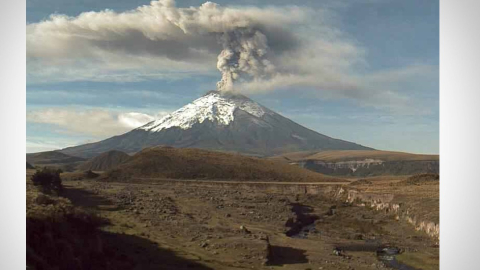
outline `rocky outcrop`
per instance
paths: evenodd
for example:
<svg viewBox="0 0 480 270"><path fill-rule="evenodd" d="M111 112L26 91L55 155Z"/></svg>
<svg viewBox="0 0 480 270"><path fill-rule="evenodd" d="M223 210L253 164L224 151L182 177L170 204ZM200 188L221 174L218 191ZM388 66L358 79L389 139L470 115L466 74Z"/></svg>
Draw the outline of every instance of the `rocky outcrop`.
<svg viewBox="0 0 480 270"><path fill-rule="evenodd" d="M397 219L406 221L414 226L416 230L425 232L429 236L439 240L440 229L438 223L431 221L424 220L416 215L403 203L396 203L394 200L394 194L384 194L362 193L356 190L346 190L346 202L355 204L358 206L370 207L378 211L384 211L387 213L394 214Z"/></svg>

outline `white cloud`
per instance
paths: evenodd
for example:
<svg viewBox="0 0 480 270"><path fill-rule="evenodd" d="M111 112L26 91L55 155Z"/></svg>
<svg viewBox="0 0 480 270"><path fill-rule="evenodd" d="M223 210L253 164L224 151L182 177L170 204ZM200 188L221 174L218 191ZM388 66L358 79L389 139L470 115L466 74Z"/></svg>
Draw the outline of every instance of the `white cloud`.
<svg viewBox="0 0 480 270"><path fill-rule="evenodd" d="M128 113L119 114L118 117L118 122L124 126L131 128L136 128L154 120L156 118L154 117L146 114L134 112L130 112Z"/></svg>
<svg viewBox="0 0 480 270"><path fill-rule="evenodd" d="M29 83L70 80L119 81L138 81L152 78L169 79L183 78L187 76L214 74L216 67L223 73L235 78L247 79L252 78L267 80L273 75L284 76L308 76L313 73L318 76L329 76L324 71L345 73L351 65L362 62L363 50L341 36L342 32L327 23L325 11L293 6L255 8L257 7L223 7L209 1L198 7L176 8L174 0L160 0L134 10L120 13L108 10L97 12L85 12L75 17L53 14L48 20L27 25L27 74Z"/></svg>
<svg viewBox="0 0 480 270"><path fill-rule="evenodd" d="M322 97L345 98L357 101L362 105L398 110L409 106L410 101L407 94L394 85L410 76L427 74L432 67L420 66L406 67L388 71L368 72L365 50L333 24L328 9L312 9L294 6L272 7L222 7L209 1L198 7L176 8L174 0L159 0L133 10L120 13L109 10L98 12L86 12L74 17L53 14L48 20L27 25L27 83L86 80L95 81L140 81L154 78L169 80L181 79L192 76L219 74L223 81L219 85L228 88L234 80L234 88L245 93L273 91L279 89L307 89ZM221 77L216 68L223 72Z"/></svg>
<svg viewBox="0 0 480 270"><path fill-rule="evenodd" d="M150 76L168 77L172 75L197 73L204 74L215 70L215 64L222 47L220 40L223 34L237 29L254 28L267 34L271 41L277 43L277 51L282 51L284 46L291 46L294 39L290 32L278 27L279 24L292 24L303 20L307 17L308 10L295 7L279 8L272 7L261 9L252 7L240 8L225 8L208 1L199 7L176 8L173 0L152 1L150 5L141 6L134 10L120 13L109 10L98 12L85 12L76 17L70 17L58 14L52 15L48 20L27 25L27 55L28 77L30 82L41 81L43 76L53 80L78 80L78 78L98 80L140 80ZM129 76L114 76L118 73L122 75L128 72Z"/></svg>
<svg viewBox="0 0 480 270"><path fill-rule="evenodd" d="M134 112L116 112L103 109L78 110L62 108L54 108L50 109L43 109L27 112L27 122L49 124L53 125L60 128L60 132L65 132L73 134L79 134L92 136L96 138L102 138L120 134L131 130L147 123L153 120L157 117L161 117L167 114L166 112L160 112L154 116L142 113Z"/></svg>
<svg viewBox="0 0 480 270"><path fill-rule="evenodd" d="M26 145L26 153L34 153L38 152L51 151L61 149L58 144L59 143L47 142L43 142L29 141L27 138Z"/></svg>
<svg viewBox="0 0 480 270"><path fill-rule="evenodd" d="M58 150L67 147L77 145L80 143L89 143L84 140L79 141L74 139L68 138L61 138L59 137L53 138L37 136L28 136L26 142L26 153L31 153L47 151Z"/></svg>

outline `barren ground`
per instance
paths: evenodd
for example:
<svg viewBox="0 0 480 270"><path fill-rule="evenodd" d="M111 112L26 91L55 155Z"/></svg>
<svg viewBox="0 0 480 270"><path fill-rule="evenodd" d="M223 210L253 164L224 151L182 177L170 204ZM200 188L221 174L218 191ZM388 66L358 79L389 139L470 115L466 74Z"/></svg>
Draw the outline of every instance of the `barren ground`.
<svg viewBox="0 0 480 270"><path fill-rule="evenodd" d="M382 245L388 244L400 248L404 252L397 258L412 267L398 269L439 269L439 249L436 241L422 232L417 232L409 223L395 220L394 216L367 208L344 204L324 196L250 190L240 190L224 185L204 182L142 181L135 183L97 182L93 180L64 181L65 195L74 205L94 210L111 222L101 230L121 235L129 235L141 238L184 259L184 268L195 268L199 265L215 269L386 269L385 264L378 260L375 251ZM361 185L354 187L369 192L395 192L400 200L420 206L426 199L431 201L424 211L438 213L438 186L396 186L392 183L402 179L377 178L371 181L372 185ZM285 234L301 222L306 222L316 219L304 237L289 237ZM341 250L340 254L334 254L335 247ZM332 205L336 207L332 215Z"/></svg>

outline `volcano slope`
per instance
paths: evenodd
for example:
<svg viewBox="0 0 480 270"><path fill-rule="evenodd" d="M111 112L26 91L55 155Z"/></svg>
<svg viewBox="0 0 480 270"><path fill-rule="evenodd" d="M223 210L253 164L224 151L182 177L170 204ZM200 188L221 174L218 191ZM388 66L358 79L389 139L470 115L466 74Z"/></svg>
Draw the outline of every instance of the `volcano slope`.
<svg viewBox="0 0 480 270"><path fill-rule="evenodd" d="M265 181L288 182L327 182L344 181L344 180L327 176L298 167L270 160L236 154L190 148L178 148L158 146L145 149L135 155L129 160L116 168L105 173L102 179L113 181L128 181L138 179L199 179L237 181Z"/></svg>
<svg viewBox="0 0 480 270"><path fill-rule="evenodd" d="M118 150L131 154L138 152L145 148L160 145L165 145L180 148L198 148L260 156L267 156L289 152L309 150L365 150L372 149L355 143L329 137L304 127L242 95L228 92L210 91L205 95L164 117L153 121L124 134L112 137L98 142L62 149L61 152L69 155L90 158L104 152L112 150Z"/></svg>

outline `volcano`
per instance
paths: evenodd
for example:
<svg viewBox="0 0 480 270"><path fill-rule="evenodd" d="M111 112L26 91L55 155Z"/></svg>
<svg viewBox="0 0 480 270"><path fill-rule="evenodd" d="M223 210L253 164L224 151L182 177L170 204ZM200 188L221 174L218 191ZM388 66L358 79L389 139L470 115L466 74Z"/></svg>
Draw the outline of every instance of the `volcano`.
<svg viewBox="0 0 480 270"><path fill-rule="evenodd" d="M243 95L229 92L210 91L201 97L168 115L124 134L112 137L101 141L63 149L60 151L66 154L85 158L89 158L108 151L117 150L129 153L135 153L145 148L160 145L182 148L197 148L231 152L259 156L268 156L297 151L314 150L366 150L373 149L347 141L332 138L309 129L298 124L265 107Z"/></svg>

